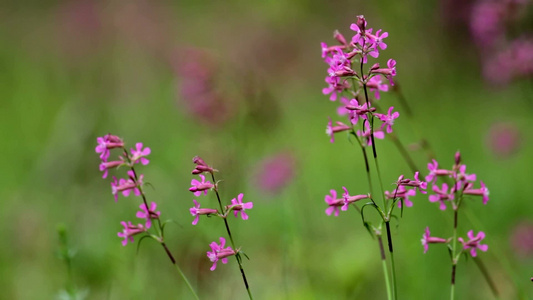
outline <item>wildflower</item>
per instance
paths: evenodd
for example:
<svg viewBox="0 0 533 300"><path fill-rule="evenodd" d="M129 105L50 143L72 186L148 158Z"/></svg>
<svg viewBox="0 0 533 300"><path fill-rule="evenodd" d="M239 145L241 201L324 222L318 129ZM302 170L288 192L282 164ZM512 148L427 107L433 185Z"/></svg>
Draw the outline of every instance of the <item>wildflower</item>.
<svg viewBox="0 0 533 300"><path fill-rule="evenodd" d="M151 219L158 219L161 213L160 211L155 211L157 206L155 202L151 202L149 210L143 202L140 206L139 206L142 211L138 211L136 215L137 218L142 218L146 219L145 227L148 229L150 228L152 223Z"/></svg>
<svg viewBox="0 0 533 300"><path fill-rule="evenodd" d="M448 176L453 174L453 172L448 170L442 169L438 169L438 162L434 159L433 158L432 162L428 163L428 169L430 172L425 178L426 182L433 182L433 183L437 180L437 176Z"/></svg>
<svg viewBox="0 0 533 300"><path fill-rule="evenodd" d="M347 105L345 105L345 109L348 110L350 120L353 125L357 124L359 118L366 119L367 119L367 114L375 111L376 109L373 107L368 108L366 103L361 104L360 106L358 100L354 98L355 99L351 99Z"/></svg>
<svg viewBox="0 0 533 300"><path fill-rule="evenodd" d="M141 233L145 232L147 228L145 228L142 224L134 225L129 221L127 223L123 221L121 223L124 227L123 231L118 233L118 236L125 239L121 242L123 246L126 246L129 240L132 244L134 241L133 236Z"/></svg>
<svg viewBox="0 0 533 300"><path fill-rule="evenodd" d="M393 108L395 107L390 107L387 114L382 114L376 113L375 116L379 118L383 123L381 127L382 131L386 126L386 130L388 134L392 133L392 126L394 123L394 119L398 118L399 116L399 112L396 112L392 113Z"/></svg>
<svg viewBox="0 0 533 300"><path fill-rule="evenodd" d="M350 196L348 191L346 187L343 187L344 192L343 195L344 204L341 209L344 211L347 211L350 204L356 202L360 200L369 198L370 197L367 193L367 195L358 195Z"/></svg>
<svg viewBox="0 0 533 300"><path fill-rule="evenodd" d="M97 140L98 145L97 145L95 149L96 153L100 153L100 158L105 162L108 158L110 154L109 150L111 149L124 147L124 143L123 142L119 137L112 135L108 134L103 137L98 137Z"/></svg>
<svg viewBox="0 0 533 300"><path fill-rule="evenodd" d="M467 233L469 240L465 242L460 236L457 240L462 243L465 250L466 249L470 249L470 254L471 252L472 257L476 257L477 255L476 249L478 249L485 252L488 250L488 245L479 243L485 238L485 234L481 230L475 237L473 230L471 230Z"/></svg>
<svg viewBox="0 0 533 300"><path fill-rule="evenodd" d="M464 183L468 182L472 182L476 181L476 174L466 174L466 165L461 165L457 168L459 169L458 171L460 172L455 173L454 176L458 182L462 182Z"/></svg>
<svg viewBox="0 0 533 300"><path fill-rule="evenodd" d="M472 185L470 184L463 192L463 194L468 195L478 195L482 196L483 205L484 204L486 204L489 200L489 190L488 190L482 180L481 182L480 180L481 188L477 189L474 189L468 188Z"/></svg>
<svg viewBox="0 0 533 300"><path fill-rule="evenodd" d="M246 209L251 209L253 208L253 204L252 202L242 203L243 193L240 193L237 198L232 199L231 201L231 205L227 206L227 209L232 210L236 218L240 213L243 220L247 220L248 219L248 215L244 212Z"/></svg>
<svg viewBox="0 0 533 300"><path fill-rule="evenodd" d="M368 81L366 85L370 90L374 92L374 96L376 99L380 99L380 95L379 91L387 92L389 90L389 86L387 84L383 83L381 76L372 76Z"/></svg>
<svg viewBox="0 0 533 300"><path fill-rule="evenodd" d="M142 173L136 181L135 179L135 175L132 170L128 171L129 179L121 179L117 181L117 177L113 176L113 182L111 182L112 193L114 196L116 202L118 199L118 192L122 192L125 197L129 196L132 189L137 197L140 193L139 186L141 186L143 182L143 177Z"/></svg>
<svg viewBox="0 0 533 300"><path fill-rule="evenodd" d="M261 161L256 168L254 178L255 183L258 188L264 192L274 194L279 192L293 180L296 164L296 159L294 155L287 151L281 152L266 158Z"/></svg>
<svg viewBox="0 0 533 300"><path fill-rule="evenodd" d="M357 136L364 138L363 142L363 146L372 146L371 130L370 126L368 122L365 122L365 129L367 130L363 131L359 130L356 132ZM380 139L384 139L385 135L383 131L374 129L373 133L374 137L375 138Z"/></svg>
<svg viewBox="0 0 533 300"><path fill-rule="evenodd" d="M149 163L149 159L144 158L151 153L151 149L147 147L143 149L143 144L141 143L137 143L136 145L136 149L130 149L131 155L131 161L134 163L139 163L139 160L143 165L147 165Z"/></svg>
<svg viewBox="0 0 533 300"><path fill-rule="evenodd" d="M513 228L510 237L510 243L514 251L522 257L524 258L533 256L533 224L529 221L522 221L517 225Z"/></svg>
<svg viewBox="0 0 533 300"><path fill-rule="evenodd" d="M329 87L323 88L322 93L325 95L331 94L329 99L334 102L337 98L338 94L342 93L345 90L349 89L350 87L349 83L345 80L342 79L338 77L334 77L328 76L325 80Z"/></svg>
<svg viewBox="0 0 533 300"><path fill-rule="evenodd" d="M208 181L205 181L205 176L200 174L201 175L199 175L202 180L201 182L195 179L191 180L191 184L192 186L193 187L189 188L189 191L193 192L196 197L202 195L202 190L205 196L207 194L207 190L211 189L215 187L216 186Z"/></svg>
<svg viewBox="0 0 533 300"><path fill-rule="evenodd" d="M220 237L220 245L213 241L210 245L211 249L212 250L207 252L207 256L213 264L210 270L213 271L217 268L216 267L218 260L222 260L222 263L226 264L228 260L227 257L231 256L236 254L237 252L230 247L224 248L226 240L222 237Z"/></svg>
<svg viewBox="0 0 533 300"><path fill-rule="evenodd" d="M195 218L192 223L194 225L196 225L198 223L200 214L201 215L205 215L216 214L219 212L216 209L200 208L200 203L198 203L194 198L193 201L195 205L194 207L190 208L190 212Z"/></svg>
<svg viewBox="0 0 533 300"><path fill-rule="evenodd" d="M208 172L212 174L213 172L217 171L217 170L210 167L203 161L203 159L198 156L195 156L193 159L193 163L197 164L196 165L195 169L192 172L192 174L200 174L204 172Z"/></svg>
<svg viewBox="0 0 533 300"><path fill-rule="evenodd" d="M425 194L427 193L426 188L427 190L427 182L421 181L419 179L419 172L417 171L414 176L414 180L407 179L403 179L403 175L400 176L397 183L399 185L409 186L413 187L418 188L419 192Z"/></svg>
<svg viewBox="0 0 533 300"><path fill-rule="evenodd" d="M331 118L328 118L329 120L326 130L326 134L330 136L330 142L333 143L334 141L334 133L350 130L352 128L348 126L341 122L336 122L337 126L333 126L332 123Z"/></svg>
<svg viewBox="0 0 533 300"><path fill-rule="evenodd" d="M448 194L448 186L445 182L444 184L443 182L441 190L437 185L434 185L432 189L437 194L429 196L429 201L431 202L435 202L439 201L440 203L440 207L438 207L442 210L446 210L446 206L445 201L449 201L454 199L454 195L452 191Z"/></svg>
<svg viewBox="0 0 533 300"><path fill-rule="evenodd" d="M334 212L336 217L337 216L339 215L339 207L343 206L345 201L344 198L341 198L337 199L337 192L334 190L330 190L330 195L326 195L325 197L325 201L328 205L329 206L325 211L325 213L329 216Z"/></svg>
<svg viewBox="0 0 533 300"><path fill-rule="evenodd" d="M426 227L425 233L424 233L422 238L421 241L424 248L424 255L428 250L430 242L431 243L447 243L449 240L437 237L431 237L429 227Z"/></svg>
<svg viewBox="0 0 533 300"><path fill-rule="evenodd" d="M99 170L104 172L102 178L106 178L108 174L108 169L114 168L124 164L124 161L122 160L118 160L120 161L108 161L110 162L103 161L99 166Z"/></svg>
<svg viewBox="0 0 533 300"><path fill-rule="evenodd" d="M385 195L387 199L401 199L402 201L398 201L398 207L402 208L402 202L408 207L412 207L413 205L412 201L408 200L410 196L414 196L416 195L416 191L415 189L411 189L407 190L403 185L399 185L393 192L385 191Z"/></svg>

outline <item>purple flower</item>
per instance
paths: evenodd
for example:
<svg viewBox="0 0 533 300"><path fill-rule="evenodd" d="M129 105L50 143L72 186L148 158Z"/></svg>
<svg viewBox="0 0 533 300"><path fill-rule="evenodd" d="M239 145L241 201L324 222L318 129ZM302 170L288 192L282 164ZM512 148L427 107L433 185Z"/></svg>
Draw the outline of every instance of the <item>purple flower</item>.
<svg viewBox="0 0 533 300"><path fill-rule="evenodd" d="M149 163L149 159L144 158L151 153L151 149L147 147L143 149L143 144L141 143L137 143L136 145L136 149L130 149L131 155L131 161L135 163L139 163L139 160L143 165L147 165Z"/></svg>
<svg viewBox="0 0 533 300"><path fill-rule="evenodd" d="M363 146L372 146L371 130L368 122L365 122L365 129L367 130L363 131L359 130L356 132L357 136L364 138L363 142L362 140ZM374 138L380 139L384 139L385 135L383 131L374 129L373 136L374 134Z"/></svg>
<svg viewBox="0 0 533 300"><path fill-rule="evenodd" d="M333 126L332 123L331 118L328 118L329 120L326 130L326 134L330 136L330 142L333 143L334 141L334 133L350 130L352 128L348 126L341 122L336 122L337 126Z"/></svg>
<svg viewBox="0 0 533 300"><path fill-rule="evenodd" d="M146 231L146 229L142 224L134 225L129 221L127 223L123 221L121 223L124 227L123 231L118 233L117 235L122 238L124 238L123 242L122 240L122 246L126 246L129 240L132 244L134 241L133 236L142 233Z"/></svg>
<svg viewBox="0 0 533 300"><path fill-rule="evenodd" d="M108 169L114 168L124 164L124 161L122 160L118 160L120 161L108 161L110 162L103 161L99 166L99 170L104 172L102 178L106 178L108 174Z"/></svg>
<svg viewBox="0 0 533 300"><path fill-rule="evenodd" d="M388 134L392 133L392 126L394 123L394 119L398 118L399 116L399 112L396 112L392 113L393 108L395 107L390 107L387 114L382 114L376 113L375 116L377 116L383 123L381 127L381 130L386 127L386 130Z"/></svg>
<svg viewBox="0 0 533 300"><path fill-rule="evenodd" d="M151 219L158 219L161 213L160 211L155 211L157 206L155 202L151 202L149 210L143 202L140 206L139 206L142 211L138 211L136 215L137 218L141 218L146 219L145 227L148 229L150 228L152 223Z"/></svg>
<svg viewBox="0 0 533 300"><path fill-rule="evenodd" d="M112 135L108 134L103 137L98 137L97 140L98 145L96 146L95 151L96 153L100 153L100 158L105 162L108 158L110 154L109 150L111 149L124 147L124 143L123 142L119 137Z"/></svg>
<svg viewBox="0 0 533 300"><path fill-rule="evenodd" d="M196 197L198 197L202 195L202 191L206 196L208 190L214 188L215 186L211 183L209 181L205 181L205 176L200 174L201 175L199 175L202 181L199 181L195 179L192 179L191 182L192 187L188 189L190 190L189 191L193 192Z"/></svg>
<svg viewBox="0 0 533 300"><path fill-rule="evenodd" d="M325 201L328 205L329 206L325 211L325 213L329 216L333 213L335 213L335 217L339 215L339 208L344 205L345 200L342 198L337 199L337 192L334 190L330 190L330 195L326 195L325 197Z"/></svg>
<svg viewBox="0 0 533 300"><path fill-rule="evenodd" d="M476 249L478 249L485 252L488 250L488 245L479 243L485 238L485 234L481 230L475 237L473 230L471 230L467 233L469 240L465 242L460 236L457 240L462 243L464 249L470 249L470 252L472 257L476 257L477 255Z"/></svg>
<svg viewBox="0 0 533 300"><path fill-rule="evenodd" d="M331 94L329 99L334 102L337 98L338 94L342 93L345 90L350 88L350 86L348 82L338 77L327 76L325 80L329 87L323 88L322 93L325 95Z"/></svg>
<svg viewBox="0 0 533 300"><path fill-rule="evenodd" d="M413 204L409 199L410 196L415 196L416 194L416 190L414 189L407 190L403 185L399 185L398 188L391 192L387 191L385 191L385 195L387 199L392 199L399 198L403 199L404 204L405 203L406 207L411 207L414 205ZM398 207L402 208L401 207L402 205L402 201L398 201Z"/></svg>
<svg viewBox="0 0 533 300"><path fill-rule="evenodd" d="M113 182L111 182L112 193L114 196L116 202L118 199L118 192L122 192L123 196L128 197L132 189L137 197L141 194L139 188L137 188L143 184L143 177L142 173L136 181L135 179L135 175L132 170L128 171L129 179L121 179L117 181L117 177L113 176Z"/></svg>
<svg viewBox="0 0 533 300"><path fill-rule="evenodd" d="M346 187L343 187L344 193L343 192L343 197L344 203L341 209L344 211L347 211L349 207L350 204L358 201L361 200L369 198L369 195L358 195L350 196L348 191Z"/></svg>
<svg viewBox="0 0 533 300"><path fill-rule="evenodd" d="M358 100L354 98L349 101L348 104L345 105L345 109L348 111L350 120L353 125L357 124L359 118L366 119L367 119L367 114L370 112L374 112L376 108L372 107L368 108L366 103L361 104L360 106Z"/></svg>
<svg viewBox="0 0 533 300"><path fill-rule="evenodd" d="M240 193L237 198L232 199L231 201L231 205L226 208L232 210L233 210L234 216L237 217L240 213L243 220L247 220L248 216L245 212L246 209L251 209L253 208L253 204L252 202L242 203L243 193Z"/></svg>
<svg viewBox="0 0 533 300"><path fill-rule="evenodd" d="M374 92L374 95L376 99L380 99L380 91L386 92L389 90L389 86L385 83L383 83L381 76L377 75L370 78L367 84L366 84L369 89Z"/></svg>
<svg viewBox="0 0 533 300"><path fill-rule="evenodd" d="M435 202L439 201L440 203L440 207L438 207L442 210L446 210L446 206L445 201L449 201L454 199L454 195L452 191L448 194L448 185L445 183L442 184L442 189L438 189L440 188L436 185L433 185L432 189L437 194L429 196L429 201L431 202Z"/></svg>
<svg viewBox="0 0 533 300"><path fill-rule="evenodd" d="M489 190L488 190L482 180L481 182L480 180L481 188L477 189L466 188L463 192L463 194L468 195L477 195L482 196L483 205L484 204L486 204L489 200Z"/></svg>
<svg viewBox="0 0 533 300"><path fill-rule="evenodd" d="M212 174L214 172L218 170L214 169L206 164L203 160L203 159L198 156L195 156L193 159L193 163L197 164L196 165L195 169L192 172L192 174L200 174L204 172L208 172Z"/></svg>
<svg viewBox="0 0 533 300"><path fill-rule="evenodd" d="M380 50L384 50L388 47L387 46L383 41L383 39L388 37L388 33L386 32L380 35L380 34L382 30L381 29L375 32L377 33L374 35L370 35L370 39L374 42L374 46L377 50L378 47L382 49Z"/></svg>
<svg viewBox="0 0 533 300"><path fill-rule="evenodd" d="M417 170L414 175L414 180L407 179L403 179L403 175L401 175L399 179L397 184L400 185L409 186L417 188L419 192L425 194L427 193L426 188L427 190L427 182L421 181L419 179L419 173Z"/></svg>
<svg viewBox="0 0 533 300"><path fill-rule="evenodd" d="M425 178L426 182L430 182L435 183L437 179L437 176L449 176L453 174L453 172L448 170L440 169L438 169L438 162L434 159L433 158L432 163L428 163L428 169L430 172Z"/></svg>
<svg viewBox="0 0 533 300"><path fill-rule="evenodd" d="M213 271L217 268L216 267L218 260L222 260L222 263L226 264L228 260L227 257L237 254L236 253L231 247L224 248L226 240L222 237L220 237L220 245L213 241L210 245L211 249L212 250L207 252L207 256L213 264L210 270Z"/></svg>
<svg viewBox="0 0 533 300"><path fill-rule="evenodd" d="M198 203L194 198L193 201L195 205L194 207L190 208L190 212L195 218L192 223L194 225L196 225L198 223L200 214L201 215L205 215L216 214L218 213L218 210L214 209L201 209L200 207L200 203Z"/></svg>
<svg viewBox="0 0 533 300"><path fill-rule="evenodd" d="M449 241L448 240L441 238L435 237L431 237L429 227L426 227L425 233L424 233L421 241L424 248L424 255L428 250L430 242L431 243L446 243Z"/></svg>

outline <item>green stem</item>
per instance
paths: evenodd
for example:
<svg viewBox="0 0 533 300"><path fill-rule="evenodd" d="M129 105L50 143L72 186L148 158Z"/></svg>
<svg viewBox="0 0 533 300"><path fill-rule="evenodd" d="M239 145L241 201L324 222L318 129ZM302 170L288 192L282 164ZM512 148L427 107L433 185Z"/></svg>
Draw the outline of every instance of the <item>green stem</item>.
<svg viewBox="0 0 533 300"><path fill-rule="evenodd" d="M390 227L390 221L385 222L386 226L387 234L389 250L391 261L392 276L393 292L393 299L398 299L397 292L396 274L393 247L391 232Z"/></svg>
<svg viewBox="0 0 533 300"><path fill-rule="evenodd" d="M390 300L392 299L390 283L386 261L386 258L384 249L381 235L377 235L380 251L382 264L387 294L387 299Z"/></svg>
<svg viewBox="0 0 533 300"><path fill-rule="evenodd" d="M237 261L245 286L250 299L251 300L253 299L249 286L243 267L242 268L241 258L239 253L238 252L235 256L235 257ZM216 180L214 174L215 173L211 173L212 181L213 179L213 184L215 184L215 188L214 189L219 205L221 212L226 213L223 206L221 202L221 199L216 186ZM234 250L236 249L235 245L229 226L228 222L226 217L223 218L225 225L226 229L231 243Z"/></svg>
<svg viewBox="0 0 533 300"><path fill-rule="evenodd" d="M499 297L499 294L497 290L496 286L490 275L483 262L479 257L473 257L474 261L480 270L489 286L492 292L496 299L500 298Z"/></svg>
<svg viewBox="0 0 533 300"><path fill-rule="evenodd" d="M178 264L177 265L176 261L173 256L164 242L160 242L168 256L172 263L178 271L182 278L185 282L187 286L191 292L197 300L199 299L198 295L197 295L192 286L185 275L182 271Z"/></svg>

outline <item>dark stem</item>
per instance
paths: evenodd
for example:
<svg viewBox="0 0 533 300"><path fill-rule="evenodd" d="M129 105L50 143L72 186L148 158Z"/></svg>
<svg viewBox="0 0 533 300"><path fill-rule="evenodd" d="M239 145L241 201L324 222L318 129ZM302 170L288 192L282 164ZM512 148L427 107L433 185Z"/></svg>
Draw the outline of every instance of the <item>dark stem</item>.
<svg viewBox="0 0 533 300"><path fill-rule="evenodd" d="M165 250L168 256L172 263L172 264L176 264L176 260L175 259L164 242L161 242L161 244Z"/></svg>
<svg viewBox="0 0 533 300"><path fill-rule="evenodd" d="M456 264L453 264L452 266L452 270L451 283L453 287L455 284L455 280L456 268Z"/></svg>
<svg viewBox="0 0 533 300"><path fill-rule="evenodd" d="M377 235L378 241L378 242L380 250L381 258L382 260L386 260L385 250L384 249L381 235L379 235L378 237Z"/></svg>
<svg viewBox="0 0 533 300"><path fill-rule="evenodd" d="M386 222L385 221L386 226L388 242L389 250L390 253L393 253L393 247L391 235L390 226L390 221Z"/></svg>

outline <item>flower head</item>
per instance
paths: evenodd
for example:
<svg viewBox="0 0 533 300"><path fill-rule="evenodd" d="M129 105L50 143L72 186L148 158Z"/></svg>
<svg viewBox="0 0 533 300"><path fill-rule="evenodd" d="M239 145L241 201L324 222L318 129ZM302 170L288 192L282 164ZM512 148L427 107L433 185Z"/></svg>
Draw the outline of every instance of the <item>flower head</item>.
<svg viewBox="0 0 533 300"><path fill-rule="evenodd" d="M416 195L416 191L415 189L411 189L407 190L403 185L399 185L393 192L385 191L385 195L387 199L400 199L400 201L398 201L398 207L402 208L402 202L404 203L406 207L412 207L413 205L412 201L408 200L410 196L414 196Z"/></svg>
<svg viewBox="0 0 533 300"><path fill-rule="evenodd" d="M343 199L345 198L336 198L338 193L334 190L330 190L330 195L326 195L325 197L325 201L328 205L329 206L325 211L325 212L328 216L332 214L333 212L337 217L339 214L339 208L344 205L345 200Z"/></svg>
<svg viewBox="0 0 533 300"><path fill-rule="evenodd" d="M462 243L464 249L470 249L470 253L472 257L476 257L477 255L476 249L477 250L478 249L485 252L488 250L488 245L479 243L485 238L485 234L481 230L475 237L473 230L470 230L467 234L469 240L464 242L463 238L459 237L458 241Z"/></svg>
<svg viewBox="0 0 533 300"><path fill-rule="evenodd" d="M231 247L224 248L226 240L222 237L220 237L220 245L213 241L210 245L211 249L212 250L207 252L207 256L213 264L210 270L213 271L217 268L216 267L218 260L222 260L222 263L226 264L228 260L227 257L231 256L236 254L236 250L235 252Z"/></svg>
<svg viewBox="0 0 533 300"><path fill-rule="evenodd" d="M468 195L477 195L482 196L482 198L483 204L487 204L487 203L489 200L489 191L488 189L483 182L484 181L480 181L481 186L482 187L478 189L474 189L468 188L472 185L466 185L468 186L463 192L463 194Z"/></svg>
<svg viewBox="0 0 533 300"><path fill-rule="evenodd" d="M349 195L349 193L346 187L343 187L344 192L343 195L344 204L341 209L344 211L348 210L349 205L360 200L366 199L370 197L368 194L364 195L355 195L353 196Z"/></svg>
<svg viewBox="0 0 533 300"><path fill-rule="evenodd" d="M394 120L399 117L399 112L396 112L392 113L393 108L395 107L390 107L387 114L382 114L376 113L375 116L377 116L383 123L381 127L382 131L385 127L388 134L392 133L392 125L394 124Z"/></svg>
<svg viewBox="0 0 533 300"><path fill-rule="evenodd" d="M251 202L243 203L242 201L243 197L243 193L240 193L237 198L232 199L231 201L232 205L229 205L228 209L231 209L233 212L235 217L237 217L239 213L241 215L242 220L247 220L248 216L245 212L246 209L252 209L253 207L253 203Z"/></svg>
<svg viewBox="0 0 533 300"><path fill-rule="evenodd" d="M133 236L142 233L146 231L146 229L142 224L134 225L129 221L127 223L123 221L121 223L124 227L123 231L118 233L117 235L122 238L124 238L123 242L122 240L122 246L126 246L129 240L132 244L134 241Z"/></svg>
<svg viewBox="0 0 533 300"><path fill-rule="evenodd" d="M430 242L431 243L447 243L448 241L449 240L437 237L431 237L429 227L426 227L425 233L424 233L422 238L421 241L424 248L424 252L425 254L428 250Z"/></svg>
<svg viewBox="0 0 533 300"><path fill-rule="evenodd" d="M96 146L95 151L96 153L100 153L100 157L103 161L107 161L108 158L110 154L109 150L111 149L124 147L124 143L123 142L119 137L112 135L108 134L103 137L98 137L97 140L98 145Z"/></svg>
<svg viewBox="0 0 533 300"><path fill-rule="evenodd" d="M217 170L207 165L203 160L203 159L198 156L195 156L193 159L193 163L197 164L196 165L195 169L192 172L192 174L200 174L204 172L207 172L212 173L217 171Z"/></svg>
<svg viewBox="0 0 533 300"><path fill-rule="evenodd" d="M192 223L194 225L196 225L198 223L200 214L201 215L205 215L216 214L218 213L218 210L214 209L202 208L200 208L200 203L199 203L194 199L193 198L194 205L195 203L194 207L190 208L190 212L195 218Z"/></svg>
<svg viewBox="0 0 533 300"><path fill-rule="evenodd" d="M156 212L156 208L157 206L155 202L151 202L149 210L143 202L139 207L142 210L137 212L136 217L146 219L145 227L148 229L151 227L152 219L158 219L161 213L160 210Z"/></svg>
<svg viewBox="0 0 533 300"><path fill-rule="evenodd" d="M350 130L352 128L348 126L341 122L337 122L337 126L333 126L332 123L331 118L329 118L329 121L326 130L326 134L330 136L330 142L333 143L334 141L334 133Z"/></svg>
<svg viewBox="0 0 533 300"><path fill-rule="evenodd" d="M429 201L432 202L440 202L440 207L438 207L442 210L446 210L446 201L450 201L454 199L454 194L452 189L449 194L448 191L448 186L445 182L444 184L443 182L441 190L437 185L433 185L432 189L437 194L431 195L429 197Z"/></svg>
<svg viewBox="0 0 533 300"><path fill-rule="evenodd" d="M148 156L151 152L151 149L147 147L143 149L143 144L141 143L137 143L135 149L130 149L131 155L131 161L135 163L139 163L140 161L143 165L147 165L150 161L144 157Z"/></svg>
<svg viewBox="0 0 533 300"><path fill-rule="evenodd" d="M188 189L190 190L189 191L193 192L196 197L202 196L202 191L204 195L206 195L208 190L213 188L216 186L208 181L205 181L205 176L201 174L199 176L201 179L201 181L195 180L197 179L192 179L191 182L192 187Z"/></svg>

